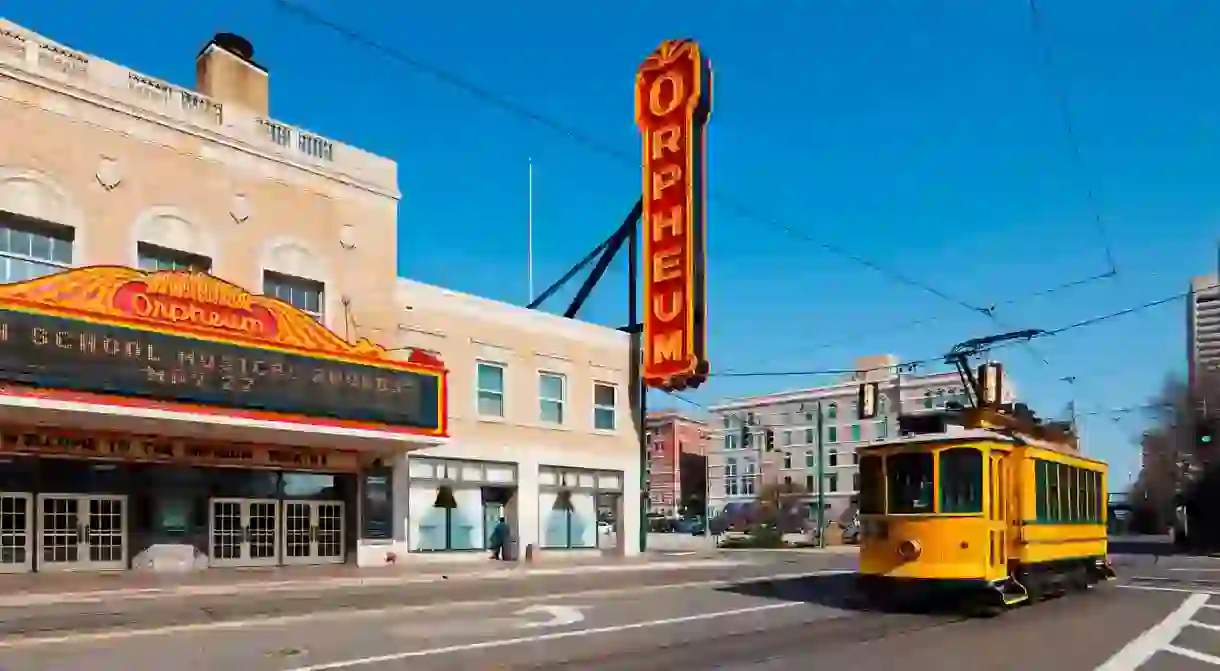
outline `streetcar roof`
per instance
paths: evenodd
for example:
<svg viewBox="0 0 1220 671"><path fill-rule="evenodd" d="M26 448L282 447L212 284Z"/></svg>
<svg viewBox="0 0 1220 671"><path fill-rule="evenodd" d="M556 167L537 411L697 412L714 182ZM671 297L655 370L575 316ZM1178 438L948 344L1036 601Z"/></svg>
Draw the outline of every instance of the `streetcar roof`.
<svg viewBox="0 0 1220 671"><path fill-rule="evenodd" d="M988 429L963 427L959 425L949 425L943 432L909 434L860 447L861 452L883 450L889 448L908 446L930 446L934 444L945 445L972 442L990 442L1018 446L1032 446L1101 465L1105 462L1087 457L1068 446L1019 433L1010 434Z"/></svg>

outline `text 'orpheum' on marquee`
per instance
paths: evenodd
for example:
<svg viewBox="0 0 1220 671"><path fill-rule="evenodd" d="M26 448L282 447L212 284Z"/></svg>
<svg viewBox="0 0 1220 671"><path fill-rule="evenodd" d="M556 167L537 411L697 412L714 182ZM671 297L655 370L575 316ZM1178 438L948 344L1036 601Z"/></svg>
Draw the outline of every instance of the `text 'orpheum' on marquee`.
<svg viewBox="0 0 1220 671"><path fill-rule="evenodd" d="M646 59L637 74L635 99L636 119L643 138L643 243L645 288L644 349L643 377L649 386L667 388L698 386L707 376L706 344L705 207L706 194L704 129L711 111L711 69L693 40L666 41Z"/></svg>

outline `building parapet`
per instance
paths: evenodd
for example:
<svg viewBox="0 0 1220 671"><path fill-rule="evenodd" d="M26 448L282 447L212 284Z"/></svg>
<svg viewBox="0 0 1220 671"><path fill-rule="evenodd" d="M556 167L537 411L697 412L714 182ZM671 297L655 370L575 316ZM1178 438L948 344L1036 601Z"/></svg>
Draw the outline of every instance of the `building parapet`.
<svg viewBox="0 0 1220 671"><path fill-rule="evenodd" d="M628 349L630 345L630 335L620 330L567 318L557 315L439 287L403 278L397 280L398 303L412 308L435 309L462 314L469 317L497 323L514 328L546 335L560 336L566 339L601 347Z"/></svg>
<svg viewBox="0 0 1220 671"><path fill-rule="evenodd" d="M240 107L224 104L192 90L163 81L100 58L67 47L4 19L0 19L0 73L10 68L40 80L46 80L89 96L95 96L132 111L141 112L183 126L202 136L214 134L289 164L390 197L398 198L397 167L393 161L284 123L262 117Z"/></svg>

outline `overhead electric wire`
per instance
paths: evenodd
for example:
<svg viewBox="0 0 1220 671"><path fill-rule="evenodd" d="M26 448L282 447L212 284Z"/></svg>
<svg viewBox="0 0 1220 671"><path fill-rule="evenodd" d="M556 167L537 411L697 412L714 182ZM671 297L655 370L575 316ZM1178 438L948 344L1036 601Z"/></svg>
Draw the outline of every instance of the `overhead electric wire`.
<svg viewBox="0 0 1220 671"><path fill-rule="evenodd" d="M988 347L987 351L1024 344L1034 340L1056 336L1069 331L1094 325L1184 299L1190 296L1192 292L1188 291L1126 308L1113 312L1085 319L1052 329L1042 331L1027 339L997 343ZM738 371L712 372L711 377L787 377L843 375L855 374L913 366L919 366L944 363L945 355L939 355L902 362L895 365L874 367L862 369L830 369L774 371ZM1204 291L1213 288L1220 287L1220 282L1200 289Z"/></svg>
<svg viewBox="0 0 1220 671"><path fill-rule="evenodd" d="M307 22L327 29L354 43L387 56L396 61L512 114L546 128L590 149L636 168L640 167L638 156L621 150L593 136L557 119L533 110L451 71L413 56L398 48L387 45L353 28L346 26L292 0L271 0L277 7ZM956 297L943 290L833 244L819 240L805 231L786 225L756 211L750 206L714 190L708 198L745 218L764 224L887 277L894 282L922 290L943 300L977 313L987 314L987 309Z"/></svg>
<svg viewBox="0 0 1220 671"><path fill-rule="evenodd" d="M1054 91L1061 120L1072 157L1080 180L1084 187L1088 204L1092 211L1093 222L1103 248L1108 269L1103 275L1110 278L1118 276L1118 269L1110 237L1104 219L1100 202L1084 161L1066 83L1063 78L1057 75L1054 53L1043 23L1042 14L1038 0L1026 0L1029 10L1031 30L1041 49L1046 75Z"/></svg>

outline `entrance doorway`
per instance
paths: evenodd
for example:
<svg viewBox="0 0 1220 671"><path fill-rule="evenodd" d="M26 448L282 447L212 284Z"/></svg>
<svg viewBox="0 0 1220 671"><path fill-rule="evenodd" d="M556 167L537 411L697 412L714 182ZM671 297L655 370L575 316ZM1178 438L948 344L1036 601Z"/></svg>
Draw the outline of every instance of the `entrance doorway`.
<svg viewBox="0 0 1220 671"><path fill-rule="evenodd" d="M32 538L33 534L32 495L27 493L0 492L0 573L20 573L32 570Z"/></svg>
<svg viewBox="0 0 1220 671"><path fill-rule="evenodd" d="M48 571L67 570L125 570L127 559L126 496L59 494L41 494L37 496L40 526L40 570Z"/></svg>
<svg viewBox="0 0 1220 671"><path fill-rule="evenodd" d="M342 563L345 559L344 546L344 504L340 502L287 500L283 502L283 541L284 553L283 564L295 564Z"/></svg>
<svg viewBox="0 0 1220 671"><path fill-rule="evenodd" d="M266 566L279 564L279 502L272 499L215 498L210 500L210 566Z"/></svg>

